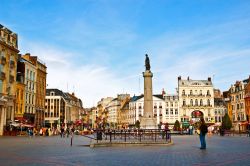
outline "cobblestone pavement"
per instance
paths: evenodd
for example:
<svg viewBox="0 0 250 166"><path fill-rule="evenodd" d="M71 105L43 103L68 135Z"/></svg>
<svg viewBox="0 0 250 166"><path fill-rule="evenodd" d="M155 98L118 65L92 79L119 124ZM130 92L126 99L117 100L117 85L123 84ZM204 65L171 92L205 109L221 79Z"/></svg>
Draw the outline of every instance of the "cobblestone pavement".
<svg viewBox="0 0 250 166"><path fill-rule="evenodd" d="M94 148L94 149L84 146L90 142L87 138L80 136L75 136L73 142L73 147L70 146L70 138L60 138L59 136L45 137L36 137L32 138L24 137L0 137L0 165L3 166L16 165L20 166L33 165L55 165L78 166L82 165L87 166L115 166L119 165L130 166L140 166L183 165L207 166L210 165L220 166L227 165L239 165L250 166L250 137L230 136L221 137L217 136L212 136L207 138L207 150L199 150L199 140L197 135L193 136L173 136L174 145L161 147L157 146L114 147Z"/></svg>

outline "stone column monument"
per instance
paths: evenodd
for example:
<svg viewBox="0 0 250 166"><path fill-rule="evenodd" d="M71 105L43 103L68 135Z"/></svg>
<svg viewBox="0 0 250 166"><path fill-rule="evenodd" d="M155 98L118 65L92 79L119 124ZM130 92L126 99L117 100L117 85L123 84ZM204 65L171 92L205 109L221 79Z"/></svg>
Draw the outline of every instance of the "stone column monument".
<svg viewBox="0 0 250 166"><path fill-rule="evenodd" d="M145 72L143 72L144 82L144 110L143 117L141 117L140 124L141 128L146 129L157 129L156 118L154 118L153 111L153 102L152 85L152 80L153 74L150 70L150 61L148 56L146 53L145 66Z"/></svg>

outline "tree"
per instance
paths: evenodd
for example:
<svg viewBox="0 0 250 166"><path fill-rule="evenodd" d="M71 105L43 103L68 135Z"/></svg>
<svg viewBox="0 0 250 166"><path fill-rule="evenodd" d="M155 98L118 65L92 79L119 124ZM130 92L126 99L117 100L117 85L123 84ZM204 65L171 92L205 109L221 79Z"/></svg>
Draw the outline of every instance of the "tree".
<svg viewBox="0 0 250 166"><path fill-rule="evenodd" d="M135 127L139 129L140 127L140 121L138 119L135 124Z"/></svg>
<svg viewBox="0 0 250 166"><path fill-rule="evenodd" d="M176 131L180 130L180 122L177 120L176 119L174 126L174 130Z"/></svg>
<svg viewBox="0 0 250 166"><path fill-rule="evenodd" d="M225 130L230 130L232 127L232 121L231 121L229 116L227 112L222 119L222 123L221 128Z"/></svg>

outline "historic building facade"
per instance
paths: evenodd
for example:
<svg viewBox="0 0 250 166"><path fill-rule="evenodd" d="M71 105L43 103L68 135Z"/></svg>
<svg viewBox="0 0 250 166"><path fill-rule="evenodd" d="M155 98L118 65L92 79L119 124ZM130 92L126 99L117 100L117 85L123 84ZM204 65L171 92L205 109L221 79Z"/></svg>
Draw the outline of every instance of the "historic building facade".
<svg viewBox="0 0 250 166"><path fill-rule="evenodd" d="M226 104L223 98L214 98L214 109L215 119L215 123L219 124L220 125L221 125L222 119L227 112L227 109Z"/></svg>
<svg viewBox="0 0 250 166"><path fill-rule="evenodd" d="M129 107L130 95L127 95L126 98L125 98L121 101L120 108L120 116L119 114L120 120L118 120L118 126L119 124L121 128L127 128L129 124Z"/></svg>
<svg viewBox="0 0 250 166"><path fill-rule="evenodd" d="M243 81L236 81L236 83L232 85L231 86L229 90L231 104L232 108L232 112L233 126L235 130L246 130L246 125L247 119L245 105L245 88L247 84L249 81L249 79L247 79Z"/></svg>
<svg viewBox="0 0 250 166"><path fill-rule="evenodd" d="M250 82L249 80L245 88L245 108L248 124L250 121ZM249 79L250 81L250 77L249 75Z"/></svg>
<svg viewBox="0 0 250 166"><path fill-rule="evenodd" d="M176 120L180 121L182 119L180 119L179 102L179 98L177 94L166 94L165 96L164 94L165 106L166 108L163 114L163 121L162 121L163 123L174 124ZM183 123L183 118L182 121Z"/></svg>
<svg viewBox="0 0 250 166"><path fill-rule="evenodd" d="M120 104L118 98L113 99L107 106L106 109L108 113L107 116L107 123L108 123L110 128L116 128L118 124L118 112L120 108Z"/></svg>
<svg viewBox="0 0 250 166"><path fill-rule="evenodd" d="M220 90L218 89L214 89L214 107L215 119L215 123L217 123L217 125L221 125L222 119L227 112L228 114L227 107L227 103L223 97L223 96Z"/></svg>
<svg viewBox="0 0 250 166"><path fill-rule="evenodd" d="M36 99L36 79L37 73L35 61L32 59L29 53L22 55L20 62L24 64L24 82L26 86L25 89L25 108L23 118L27 120L29 123L34 124L35 120L36 109L35 105Z"/></svg>
<svg viewBox="0 0 250 166"><path fill-rule="evenodd" d="M36 111L35 116L35 126L40 127L38 126L43 126L45 115L45 105L46 87L46 86L47 68L45 64L45 63L36 56L31 56L30 58L32 59L35 64L36 68L36 94L35 107Z"/></svg>
<svg viewBox="0 0 250 166"><path fill-rule="evenodd" d="M19 50L18 49L18 38L17 34L16 34L7 28L0 24L0 135L3 135L4 129L7 125L14 121L15 100L17 99L15 97L16 93L16 74L18 55Z"/></svg>
<svg viewBox="0 0 250 166"><path fill-rule="evenodd" d="M144 107L143 109L144 103L144 96L142 95L138 96L134 96L130 99L129 106L128 116L129 118L128 123L129 121L129 125L134 125L137 120L140 120L140 117L142 117L144 112ZM163 114L165 114L162 112L166 109L165 107L165 103L164 99L162 95L153 95L153 115L156 120L158 125L163 122L165 121Z"/></svg>
<svg viewBox="0 0 250 166"><path fill-rule="evenodd" d="M26 85L24 83L24 73L18 72L17 71L16 87L16 102L15 117L16 119L20 119L21 120L23 118L25 106L25 87ZM18 65L17 65L18 67L20 66Z"/></svg>
<svg viewBox="0 0 250 166"><path fill-rule="evenodd" d="M120 128L124 127L122 123L122 121L124 110L121 109L124 108L124 104L130 99L130 95L128 94L119 94L118 93L117 98L115 98L111 101L110 102L106 107L106 109L108 113L107 118L107 122L111 128Z"/></svg>
<svg viewBox="0 0 250 166"><path fill-rule="evenodd" d="M68 118L67 119L67 123L71 123L75 122L75 121L80 119L80 114L83 110L83 108L82 101L78 98L76 97L74 93L70 94L71 93L65 93L66 97L67 96L66 100L68 105L70 106L66 113ZM71 119L68 119L69 118Z"/></svg>
<svg viewBox="0 0 250 166"><path fill-rule="evenodd" d="M95 128L106 127L108 116L108 110L106 109L108 105L114 98L112 97L105 97L107 98L102 98L99 102L98 100L97 107L97 113L95 123Z"/></svg>
<svg viewBox="0 0 250 166"><path fill-rule="evenodd" d="M191 80L188 76L187 80L181 79L181 77L178 77L178 92L179 100L180 106L179 104L181 120L184 121L193 123L198 122L201 116L203 116L207 124L208 123L213 123L215 122L214 115L214 90L212 82L210 77L206 80Z"/></svg>

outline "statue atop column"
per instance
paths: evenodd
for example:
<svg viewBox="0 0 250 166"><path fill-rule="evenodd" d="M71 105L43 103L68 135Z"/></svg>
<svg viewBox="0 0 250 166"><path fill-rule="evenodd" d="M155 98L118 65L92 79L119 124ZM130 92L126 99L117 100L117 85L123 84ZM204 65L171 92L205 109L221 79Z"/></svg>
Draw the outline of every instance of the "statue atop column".
<svg viewBox="0 0 250 166"><path fill-rule="evenodd" d="M146 55L145 64L146 70L150 70L150 61L148 55L146 53L145 57Z"/></svg>

